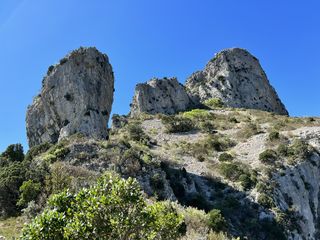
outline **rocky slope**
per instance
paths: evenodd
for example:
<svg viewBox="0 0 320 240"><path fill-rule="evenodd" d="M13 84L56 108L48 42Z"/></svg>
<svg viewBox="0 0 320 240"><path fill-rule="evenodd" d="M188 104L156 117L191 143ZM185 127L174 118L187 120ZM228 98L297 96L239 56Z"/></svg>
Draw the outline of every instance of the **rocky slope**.
<svg viewBox="0 0 320 240"><path fill-rule="evenodd" d="M203 71L199 71L191 75L186 82L186 86L187 90L196 101L199 100L203 102L208 99L215 98L221 99L225 106L229 107L233 107L254 109L258 109L277 113L287 115L288 113L274 89L270 84L265 73L260 65L258 60L247 51L239 48L231 48L220 52L211 60L209 62Z"/></svg>
<svg viewBox="0 0 320 240"><path fill-rule="evenodd" d="M168 78L160 79L154 78L147 82L141 84L137 84L134 95L131 105L130 115L133 116L137 115L142 112L153 114L158 113L172 114L177 112L186 110L192 106L191 100L185 90L183 86L178 82L176 78Z"/></svg>
<svg viewBox="0 0 320 240"><path fill-rule="evenodd" d="M125 177L132 176L138 179L145 192L150 196L161 200L165 199L176 200L182 205L191 206L208 211L214 208L220 209L228 223L227 231L231 236L252 239L318 239L318 232L320 159L319 150L320 118L291 118L262 111L224 108L217 110L191 110L170 117L165 115L141 115L133 117L113 117L117 125L110 131L110 140L100 141L86 138L78 134L62 141L44 153L34 158L35 162L48 161L59 161L96 172L102 172L107 169L118 172ZM205 239L204 233L194 233L192 239ZM55 152L66 154L61 155Z"/></svg>
<svg viewBox="0 0 320 240"><path fill-rule="evenodd" d="M27 134L30 147L46 142L54 143L63 138L78 132L94 138L107 138L107 124L111 110L113 100L114 82L114 78L112 68L106 55L101 53L96 48L81 48L74 51L61 60L58 64L49 67L47 75L43 78L43 84L41 92L34 100L32 104L28 108L26 120Z"/></svg>

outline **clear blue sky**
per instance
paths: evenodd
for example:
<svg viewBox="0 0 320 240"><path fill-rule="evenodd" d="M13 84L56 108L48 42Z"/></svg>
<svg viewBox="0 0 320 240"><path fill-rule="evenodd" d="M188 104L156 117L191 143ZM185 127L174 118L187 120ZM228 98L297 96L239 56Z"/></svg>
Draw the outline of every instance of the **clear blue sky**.
<svg viewBox="0 0 320 240"><path fill-rule="evenodd" d="M152 77L175 76L182 82L194 71L202 69L215 53L225 48L234 47L246 48L259 59L269 78L292 116L320 115L320 27L319 0L300 1L284 0L270 0L266 1L246 0L104 0L0 0L0 82L1 86L0 103L0 151L4 150L8 144L20 142L26 146L25 115L27 106L40 89L42 79L49 65L56 62L71 50L83 46L94 46L108 55L113 66L116 80L115 84L116 88L113 113L127 114L136 83L146 81Z"/></svg>

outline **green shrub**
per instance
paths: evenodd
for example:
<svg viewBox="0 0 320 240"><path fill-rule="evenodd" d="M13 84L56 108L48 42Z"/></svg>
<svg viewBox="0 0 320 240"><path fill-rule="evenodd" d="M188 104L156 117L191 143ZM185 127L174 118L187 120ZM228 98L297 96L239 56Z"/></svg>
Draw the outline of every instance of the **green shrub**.
<svg viewBox="0 0 320 240"><path fill-rule="evenodd" d="M149 139L147 135L144 132L140 124L136 123L130 123L132 124L128 124L127 128L129 136L129 139L146 144L148 143Z"/></svg>
<svg viewBox="0 0 320 240"><path fill-rule="evenodd" d="M212 98L207 100L204 102L204 106L205 105L210 108L221 108L225 105L224 104L220 98Z"/></svg>
<svg viewBox="0 0 320 240"><path fill-rule="evenodd" d="M240 182L241 186L246 190L252 188L256 184L257 180L256 178L257 174L256 172L250 169L246 166L240 163L228 162L221 162L219 166L219 170L221 174L229 180L236 182Z"/></svg>
<svg viewBox="0 0 320 240"><path fill-rule="evenodd" d="M93 183L97 179L97 175L96 173L79 166L75 166L62 162L54 162L50 167L50 173L46 176L45 183L46 192L49 194L55 194L63 191L68 189L70 192L74 193L78 191L83 187L87 187Z"/></svg>
<svg viewBox="0 0 320 240"><path fill-rule="evenodd" d="M19 198L19 188L25 180L26 170L26 165L21 162L14 162L6 166L0 168L0 216L4 217L13 216L19 211L19 207L15 206Z"/></svg>
<svg viewBox="0 0 320 240"><path fill-rule="evenodd" d="M225 177L230 180L233 181L237 181L242 173L243 173L241 167L236 163L222 162L219 166L220 173Z"/></svg>
<svg viewBox="0 0 320 240"><path fill-rule="evenodd" d="M66 145L67 145L67 140L63 140L58 143L54 145L51 147L50 148L43 157L45 161L49 163L53 163L59 160L62 160L69 154L70 150Z"/></svg>
<svg viewBox="0 0 320 240"><path fill-rule="evenodd" d="M161 120L164 125L166 129L166 132L171 133L187 132L193 130L195 127L191 119L179 116L162 116Z"/></svg>
<svg viewBox="0 0 320 240"><path fill-rule="evenodd" d="M245 126L241 129L239 130L237 134L239 138L243 139L247 139L259 133L260 131L260 129L258 125L250 122L250 123L245 124Z"/></svg>
<svg viewBox="0 0 320 240"><path fill-rule="evenodd" d="M263 152L259 154L259 160L263 163L267 164L271 164L275 162L277 158L277 154L274 150L268 149Z"/></svg>
<svg viewBox="0 0 320 240"><path fill-rule="evenodd" d="M280 139L280 135L278 131L273 131L271 132L270 132L268 137L269 141L273 141L278 140Z"/></svg>
<svg viewBox="0 0 320 240"><path fill-rule="evenodd" d="M164 180L160 174L158 173L150 177L150 182L151 186L157 190L163 190L164 188Z"/></svg>
<svg viewBox="0 0 320 240"><path fill-rule="evenodd" d="M216 132L215 127L215 126L212 122L208 121L203 121L205 122L201 122L197 124L198 127L202 132L207 133L214 133Z"/></svg>
<svg viewBox="0 0 320 240"><path fill-rule="evenodd" d="M90 188L81 190L78 194L72 194L68 192L64 192L57 195L53 195L48 202L49 206L45 211L24 228L21 239L44 239L103 239L177 239L181 232L181 228L183 221L183 217L177 213L169 203L165 202L157 202L151 205L147 205L137 181L131 178L125 180L111 174L107 174L100 178L97 184Z"/></svg>
<svg viewBox="0 0 320 240"><path fill-rule="evenodd" d="M41 185L40 183L36 183L32 180L31 179L27 181L25 181L23 182L19 189L20 191L20 197L18 203L17 201L17 205L22 207L26 207L29 202L33 200L36 200L37 196L40 194L41 190Z"/></svg>
<svg viewBox="0 0 320 240"><path fill-rule="evenodd" d="M288 151L288 155L297 158L306 158L310 155L310 151L308 143L300 139L295 139L291 145L289 146Z"/></svg>
<svg viewBox="0 0 320 240"><path fill-rule="evenodd" d="M31 160L36 156L45 152L51 147L52 147L52 144L51 144L47 142L39 145L33 146L35 147L30 148L25 157L26 160Z"/></svg>
<svg viewBox="0 0 320 240"><path fill-rule="evenodd" d="M208 213L209 217L209 225L212 230L216 232L222 231L226 229L227 223L226 225L226 221L222 214L220 210L216 209L213 209Z"/></svg>
<svg viewBox="0 0 320 240"><path fill-rule="evenodd" d="M183 117L190 118L195 120L202 121L213 118L213 114L211 114L208 110L200 109L194 109L190 111L188 111L183 113Z"/></svg>
<svg viewBox="0 0 320 240"><path fill-rule="evenodd" d="M287 156L288 154L288 146L284 144L279 144L276 150L277 153L281 156Z"/></svg>
<svg viewBox="0 0 320 240"><path fill-rule="evenodd" d="M11 144L13 145L9 145L5 151L0 155L0 158L4 159L4 160L9 162L13 162L17 161L20 162L24 160L24 155L23 148L21 144Z"/></svg>
<svg viewBox="0 0 320 240"><path fill-rule="evenodd" d="M227 153L223 152L225 153L220 154L218 160L221 162L232 161L233 160L233 156L231 154Z"/></svg>
<svg viewBox="0 0 320 240"><path fill-rule="evenodd" d="M270 208L274 207L274 202L273 200L270 196L265 193L261 193L258 197L257 202L261 205L266 208Z"/></svg>

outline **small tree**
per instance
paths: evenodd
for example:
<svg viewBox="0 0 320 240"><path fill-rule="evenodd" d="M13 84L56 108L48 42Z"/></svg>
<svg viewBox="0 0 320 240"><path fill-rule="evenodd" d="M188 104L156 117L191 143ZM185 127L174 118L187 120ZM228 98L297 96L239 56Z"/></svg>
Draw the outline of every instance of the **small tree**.
<svg viewBox="0 0 320 240"><path fill-rule="evenodd" d="M13 162L17 161L20 162L24 160L24 156L23 147L21 144L11 144L13 145L9 145L5 151L1 154L1 158L3 158L7 160L8 161Z"/></svg>
<svg viewBox="0 0 320 240"><path fill-rule="evenodd" d="M175 239L180 235L179 232L183 221L183 217L177 214L170 204L166 202L158 202L151 205L148 205L143 197L141 190L137 181L131 178L124 180L117 176L111 174L107 174L100 178L97 185L90 188L81 190L78 194L72 194L66 191L57 195L53 195L50 199L48 208L30 224L24 228L21 239L32 239L36 240L57 239L136 239Z"/></svg>

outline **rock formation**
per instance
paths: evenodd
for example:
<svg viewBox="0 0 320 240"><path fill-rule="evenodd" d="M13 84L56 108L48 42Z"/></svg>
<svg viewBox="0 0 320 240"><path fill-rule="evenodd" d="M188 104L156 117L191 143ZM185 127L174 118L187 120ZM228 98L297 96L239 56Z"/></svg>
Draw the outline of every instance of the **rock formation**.
<svg viewBox="0 0 320 240"><path fill-rule="evenodd" d="M239 48L232 48L224 50L219 53L211 60L209 62L203 71L199 71L193 74L187 79L186 88L189 93L195 99L193 100L203 102L206 100L213 98L217 98L221 99L225 106L230 107L256 109L277 113L278 114L287 115L288 113L284 105L283 105L274 89L270 84L265 73L260 65L258 60L247 51Z"/></svg>
<svg viewBox="0 0 320 240"><path fill-rule="evenodd" d="M173 114L180 111L183 111L192 106L191 100L185 90L184 86L178 82L176 78L168 78L160 79L154 78L147 82L148 83L139 84L136 86L132 104L131 105L131 110L130 115L134 116L142 112L153 114L160 113L169 114Z"/></svg>
<svg viewBox="0 0 320 240"><path fill-rule="evenodd" d="M107 55L101 53L95 48L81 48L72 52L64 58L60 60L59 64L49 67L47 74L44 79L41 92L34 100L31 106L28 107L26 119L27 135L30 147L46 142L54 143L65 137L79 132L87 136L95 138L102 139L107 137L107 124L111 110L113 100L114 82L112 67L109 62Z"/></svg>

